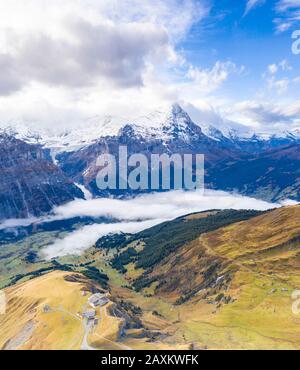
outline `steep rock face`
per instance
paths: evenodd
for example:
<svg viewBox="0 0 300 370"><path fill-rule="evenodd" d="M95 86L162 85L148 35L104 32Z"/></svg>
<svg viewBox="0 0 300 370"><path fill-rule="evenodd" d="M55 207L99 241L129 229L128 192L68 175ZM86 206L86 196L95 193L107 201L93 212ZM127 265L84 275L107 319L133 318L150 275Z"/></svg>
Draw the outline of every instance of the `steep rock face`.
<svg viewBox="0 0 300 370"><path fill-rule="evenodd" d="M30 145L9 135L1 134L0 140L0 219L15 218L25 218L31 216L37 216L50 211L53 207L78 198L84 198L82 193L51 160L49 154L38 145Z"/></svg>
<svg viewBox="0 0 300 370"><path fill-rule="evenodd" d="M263 199L267 201L275 201L287 199L300 200L300 144L291 144L279 148L275 148L255 155L245 155L233 161L226 158L218 163L212 168L209 169L207 177L207 185L212 188L233 191Z"/></svg>

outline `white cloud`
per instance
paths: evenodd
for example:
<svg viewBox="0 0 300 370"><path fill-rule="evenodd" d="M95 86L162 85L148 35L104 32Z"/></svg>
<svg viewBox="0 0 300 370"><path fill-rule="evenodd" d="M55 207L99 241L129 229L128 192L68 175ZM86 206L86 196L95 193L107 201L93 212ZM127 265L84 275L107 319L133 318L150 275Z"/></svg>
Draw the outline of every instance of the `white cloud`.
<svg viewBox="0 0 300 370"><path fill-rule="evenodd" d="M179 191L164 193L158 193L145 195L129 200L103 199L97 199L86 201L78 200L57 208L53 217L47 220L58 220L67 219L78 216L107 217L121 221L116 223L87 226L70 234L64 238L56 241L51 245L45 247L43 254L50 258L67 254L77 254L90 247L102 236L114 232L123 232L134 233L164 221L173 219L180 216L196 212L213 209L250 209L265 210L281 206L278 204L273 204L251 198L219 191L206 190L204 195L200 192L187 192Z"/></svg>
<svg viewBox="0 0 300 370"><path fill-rule="evenodd" d="M289 64L288 60L286 59L282 60L279 64L279 68L280 67L282 71L292 71L293 69Z"/></svg>
<svg viewBox="0 0 300 370"><path fill-rule="evenodd" d="M280 204L270 203L241 195L228 193L221 191L206 190L204 193L200 191L187 192L185 191L175 191L142 195L135 198L126 200L109 199L103 198L86 200L76 200L65 205L56 208L53 215L40 218L27 219L21 220L10 220L6 221L0 225L0 230L7 228L13 228L35 224L86 216L97 218L104 217L117 221L109 224L96 224L83 227L61 239L58 239L50 245L46 245L43 250L43 255L47 258L51 258L68 254L79 254L86 249L90 247L102 236L112 233L124 232L127 233L135 233L152 226L188 214L213 209L248 209L265 210L280 207Z"/></svg>
<svg viewBox="0 0 300 370"><path fill-rule="evenodd" d="M217 89L228 79L231 74L237 74L241 73L246 69L243 66L239 68L235 63L229 61L225 62L217 61L214 66L210 69L203 69L196 67L191 66L187 74L187 77L195 82L198 88L204 92L209 93Z"/></svg>
<svg viewBox="0 0 300 370"><path fill-rule="evenodd" d="M226 134L231 133L235 131L240 137L251 137L254 133L259 134L264 134L268 137L273 134L277 135L287 131L299 130L300 120L300 100L283 100L280 102L274 99L258 98L251 100L242 100L237 102L233 102L223 104L216 108L213 104L216 103L208 100L197 100L192 104L183 102L182 106L189 114L194 122L207 131L207 128L212 125ZM297 84L300 84L300 78L290 79L289 85L297 88Z"/></svg>
<svg viewBox="0 0 300 370"><path fill-rule="evenodd" d="M277 64L275 63L268 66L267 71L267 72L263 74L263 78L266 80L268 88L269 89L280 95L282 95L286 93L293 82L297 82L292 79L286 76L286 74L292 71L293 71L293 69L290 65L287 59L283 60ZM279 73L284 76L278 77Z"/></svg>
<svg viewBox="0 0 300 370"><path fill-rule="evenodd" d="M290 80L287 78L277 79L274 77L272 77L268 79L267 84L268 82L268 87L270 90L274 90L277 94L282 95L286 93L287 92L290 85Z"/></svg>
<svg viewBox="0 0 300 370"><path fill-rule="evenodd" d="M297 129L299 127L300 107L300 102L285 104L275 104L271 102L259 102L254 100L252 101L243 101L235 104L228 113L234 120L242 121L250 126L255 127L257 131L263 131L265 130L270 133L277 133L281 131Z"/></svg>
<svg viewBox="0 0 300 370"><path fill-rule="evenodd" d="M269 74L273 75L280 71L285 72L290 72L294 69L290 65L287 59L283 59L283 60L278 63L279 64L274 63L268 66L267 71Z"/></svg>
<svg viewBox="0 0 300 370"><path fill-rule="evenodd" d="M201 127L204 132L209 135L210 127L212 126L216 128L226 135L230 134L234 130L239 133L242 137L248 136L249 132L249 127L243 122L236 122L227 118L228 113L226 110L225 112L218 108L213 106L210 102L198 100L194 104L183 102L182 104L183 108L187 111L193 121Z"/></svg>
<svg viewBox="0 0 300 370"><path fill-rule="evenodd" d="M19 227L26 227L31 225L37 222L39 222L42 220L32 217L34 218L20 219L10 219L3 221L5 222L0 223L0 230L11 229L13 229Z"/></svg>
<svg viewBox="0 0 300 370"><path fill-rule="evenodd" d="M244 15L247 15L250 11L256 7L264 4L265 2L265 0L247 0L246 8L245 11Z"/></svg>
<svg viewBox="0 0 300 370"><path fill-rule="evenodd" d="M57 240L55 243L44 248L42 252L42 256L47 259L64 256L69 254L76 255L81 254L85 250L92 246L100 237L113 233L136 233L164 221L162 220L150 220L152 221L136 222L129 222L110 224L103 224L86 226L72 233L63 239L61 240Z"/></svg>
<svg viewBox="0 0 300 370"><path fill-rule="evenodd" d="M172 40L176 41L185 35L196 21L206 16L209 10L204 1L182 0L142 0L103 0L99 1L91 0L66 0L62 2L59 0L25 0L4 0L0 2L1 25L2 29L12 29L22 31L30 31L39 32L43 31L56 38L67 38L71 40L75 38L65 28L65 21L67 18L72 19L82 18L91 23L96 25L100 21L109 21L115 24L123 24L135 22L140 23L151 23L165 28L171 36Z"/></svg>
<svg viewBox="0 0 300 370"><path fill-rule="evenodd" d="M118 24L107 21L100 21L96 25L79 17L71 21L68 17L64 22L65 30L71 34L73 39L61 38L55 38L42 31L37 34L30 33L24 34L11 32L8 39L10 44L11 52L0 55L0 65L5 68L1 78L1 94L7 95L33 82L38 82L52 86L60 86L73 88L88 86L107 81L120 87L141 86L143 82L143 74L146 68L146 64L154 60L159 61L175 59L175 52L171 44L166 29L154 24L137 22Z"/></svg>
<svg viewBox="0 0 300 370"><path fill-rule="evenodd" d="M279 32L284 32L291 29L292 27L300 21L300 0L279 0L276 5L275 8L276 14L277 12L278 17L274 19L274 22L276 26L276 30Z"/></svg>
<svg viewBox="0 0 300 370"><path fill-rule="evenodd" d="M123 221L146 220L159 218L160 219L171 219L185 214L213 208L247 208L266 209L270 207L269 203L250 198L237 195L233 195L223 192L206 190L204 197L201 191L191 192L185 192L181 191L162 193L157 193L139 196L133 199L128 200L106 199L101 198L87 201L81 200L77 200L66 205L55 209L55 219L67 219L78 216L107 217Z"/></svg>
<svg viewBox="0 0 300 370"><path fill-rule="evenodd" d="M27 226L40 223L69 219L77 217L89 217L98 218L103 217L124 222L142 221L160 219L172 219L187 214L212 209L254 209L263 210L278 206L280 205L273 204L237 194L227 193L223 191L205 190L204 195L202 191L173 191L161 193L154 193L138 196L132 199L123 200L107 198L101 198L85 200L76 200L55 208L52 215L39 218L12 220L8 220L0 225L0 230L6 228L12 228L20 226Z"/></svg>
<svg viewBox="0 0 300 370"><path fill-rule="evenodd" d="M278 70L278 68L276 64L272 64L268 66L268 72L273 75L274 73L275 75Z"/></svg>
<svg viewBox="0 0 300 370"><path fill-rule="evenodd" d="M34 122L51 127L58 127L87 118L95 114L109 114L117 111L122 115L124 110L150 109L165 101L177 100L177 91L169 77L176 67L184 64L184 56L177 48L178 43L185 38L192 26L206 17L209 11L208 1L202 0L111 0L66 0L62 2L58 0L47 1L43 0L7 0L0 3L0 124L10 121L20 120Z"/></svg>

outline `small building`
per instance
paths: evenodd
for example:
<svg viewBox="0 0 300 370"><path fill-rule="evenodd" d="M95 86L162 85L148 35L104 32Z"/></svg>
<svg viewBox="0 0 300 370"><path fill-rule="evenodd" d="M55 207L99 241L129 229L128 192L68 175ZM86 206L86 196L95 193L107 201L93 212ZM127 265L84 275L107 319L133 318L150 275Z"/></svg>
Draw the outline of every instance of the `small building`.
<svg viewBox="0 0 300 370"><path fill-rule="evenodd" d="M88 310L84 312L83 311L82 317L87 319L88 320L95 320L96 315L96 311L94 310Z"/></svg>
<svg viewBox="0 0 300 370"><path fill-rule="evenodd" d="M104 295L100 293L97 293L93 295L88 299L88 302L93 308L105 306L110 300Z"/></svg>

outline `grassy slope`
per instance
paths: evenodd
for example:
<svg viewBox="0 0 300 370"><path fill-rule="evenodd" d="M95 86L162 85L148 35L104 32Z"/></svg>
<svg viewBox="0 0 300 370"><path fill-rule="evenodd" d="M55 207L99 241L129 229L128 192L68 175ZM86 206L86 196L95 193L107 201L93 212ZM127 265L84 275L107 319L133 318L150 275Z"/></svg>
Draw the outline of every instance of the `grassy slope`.
<svg viewBox="0 0 300 370"><path fill-rule="evenodd" d="M145 328L165 334L153 341L145 337L137 338L132 331L128 330L124 338L117 338L120 320L107 318L105 313L103 323L89 339L89 343L102 348L116 349L127 348L146 349L199 348L259 348L280 348L289 349L300 348L300 317L294 316L291 311L291 292L300 287L300 251L298 237L300 233L300 206L279 209L202 235L179 247L176 253L172 253L155 265L151 275L159 277L157 281L139 292L126 288L146 270L136 269L133 261L126 267L128 271L125 275L111 268L109 261L112 256L98 249L92 248L80 257L67 257L59 261L63 263L85 263L93 260L91 264L110 276L111 297L124 300L142 308L141 319ZM34 321L38 323L38 337L34 336L35 340L26 342L26 348L34 348L37 338L46 345L58 348L79 348L82 337L82 328L76 321L66 317L62 328L62 317L61 313L50 320L41 313L41 308L50 299L52 305L64 304L73 312L80 311L82 304L78 286L66 284L61 293L48 293L53 285L46 277L55 274L63 276L64 272L53 273L7 289L16 313L10 311L5 321L0 321L1 329L4 328L0 343L0 348L7 339L20 331L26 322ZM175 301L186 294L188 299L182 305L174 305ZM229 304L216 299L221 295L230 299ZM186 219L194 220L202 217L193 216ZM216 283L216 279L221 278L220 282ZM155 310L160 316L154 315Z"/></svg>
<svg viewBox="0 0 300 370"><path fill-rule="evenodd" d="M90 284L89 280L81 276L81 280L77 282L70 282L65 280L66 275L67 277L75 274L55 271L41 277L7 288L5 291L7 298L7 310L6 314L0 317L0 348L21 349L80 349L84 334L84 330L82 320L75 315L79 312L82 312L87 305L87 299L89 295L83 297L82 289L86 289ZM110 333L117 335L118 331L117 319L107 316L102 325L102 328L109 324ZM45 305L49 305L52 310L47 313L43 312Z"/></svg>
<svg viewBox="0 0 300 370"><path fill-rule="evenodd" d="M58 237L63 237L66 233L48 232L42 232L44 233L35 234L15 243L0 245L0 289L1 289L11 283L15 276L19 274L28 274L33 271L50 266L52 264L42 261L38 261L35 263L26 262L26 257L30 251L31 252L39 253L42 247L54 241Z"/></svg>
<svg viewBox="0 0 300 370"><path fill-rule="evenodd" d="M200 347L217 348L300 348L300 318L293 315L291 309L291 293L300 286L300 244L297 238L300 234L300 206L279 209L258 217L205 234L192 242L187 244L156 266L152 275L159 276L160 285L154 294L173 301L187 292L192 292L189 301L180 306L181 318L180 328L183 332L186 340L197 343ZM221 294L231 299L230 303L217 302L216 298ZM205 288L207 278L203 277L208 270L213 278L211 284ZM216 279L226 277L217 284ZM212 266L217 266L212 270L208 269Z"/></svg>
<svg viewBox="0 0 300 370"><path fill-rule="evenodd" d="M143 309L143 324L151 330L157 330L169 336L150 343L146 338L135 339L129 336L122 339L122 343L132 348L188 348L192 345L196 348L268 348L272 349L279 348L289 349L300 348L300 318L291 313L291 292L300 286L298 242L288 242L300 234L300 207L287 207L207 233L184 245L157 264L150 275L158 277L159 286L157 281L139 292L124 288L146 271L142 269L135 269L134 262L124 267L128 270L126 274L119 273L103 261L104 254L97 250L90 251L96 261L95 265L109 275L113 295L129 301ZM184 304L174 306L174 301L188 293L192 293ZM230 304L215 301L220 294L231 298ZM225 275L224 280L215 285L216 279ZM152 311L157 311L162 317L154 316ZM84 258L91 259L88 253ZM200 217L188 217L192 220Z"/></svg>
<svg viewBox="0 0 300 370"><path fill-rule="evenodd" d="M236 292L237 301L221 309L219 314L211 321L219 326L229 326L236 327L237 337L242 336L241 332L246 331L249 338L245 337L244 342L238 345L242 346L282 348L299 348L300 344L299 335L300 331L299 319L291 313L291 292L300 287L300 245L296 237L300 235L300 206L279 209L265 216L261 216L238 225L233 225L229 227L201 237L199 241L210 254L220 256L230 262L229 267L236 266L238 271L234 276L229 292Z"/></svg>

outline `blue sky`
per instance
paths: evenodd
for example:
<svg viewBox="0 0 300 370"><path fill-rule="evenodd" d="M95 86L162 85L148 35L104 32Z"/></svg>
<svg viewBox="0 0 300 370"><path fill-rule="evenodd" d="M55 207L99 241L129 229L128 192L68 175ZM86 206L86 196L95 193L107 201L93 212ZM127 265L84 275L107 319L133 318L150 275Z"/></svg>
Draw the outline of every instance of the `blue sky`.
<svg viewBox="0 0 300 370"><path fill-rule="evenodd" d="M262 77L266 70L268 65L279 63L286 59L292 69L286 73L278 73L281 78L290 78L300 76L300 57L292 54L291 47L292 42L291 35L293 30L297 29L297 22L293 24L285 31L279 31L275 19L281 18L283 23L286 19L285 14L280 13L275 9L279 2L270 0L264 1L257 1L257 5L252 7L246 14L247 1L233 0L221 0L212 2L209 17L202 22L195 24L191 29L187 39L183 41L181 45L188 59L192 64L201 68L209 68L219 60L229 60L238 65L246 66L246 71L241 78L237 78L229 85L230 89L237 88L236 97L246 96L250 97L260 89L264 81ZM300 1L298 1L298 9L300 9ZM299 17L298 27L300 27L300 19Z"/></svg>
<svg viewBox="0 0 300 370"><path fill-rule="evenodd" d="M196 123L220 126L242 125L251 130L267 132L298 129L300 124L300 56L292 53L292 33L300 28L300 0L66 0L62 3L58 0L1 0L0 8L0 125L4 126L16 122L22 122L26 125L55 131L69 127L74 128L92 116L116 115L127 119L143 115L152 110L178 102L187 109Z"/></svg>

